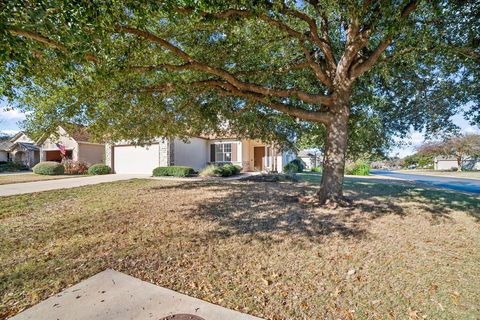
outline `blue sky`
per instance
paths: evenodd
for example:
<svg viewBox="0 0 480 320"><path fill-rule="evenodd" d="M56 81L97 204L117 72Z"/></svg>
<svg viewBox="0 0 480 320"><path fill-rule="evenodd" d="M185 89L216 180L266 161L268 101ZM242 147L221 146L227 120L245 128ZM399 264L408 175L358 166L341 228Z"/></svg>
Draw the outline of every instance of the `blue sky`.
<svg viewBox="0 0 480 320"><path fill-rule="evenodd" d="M18 132L20 129L19 122L25 118L25 115L15 110L6 111L4 102L0 101L0 131L12 134ZM415 152L415 147L422 143L424 141L422 132L412 131L409 138L401 141L409 145L396 148L391 152L391 156L397 155L401 157L411 154ZM466 121L460 113L451 118L453 122L460 127L463 133L480 133L480 128L477 126L473 126Z"/></svg>

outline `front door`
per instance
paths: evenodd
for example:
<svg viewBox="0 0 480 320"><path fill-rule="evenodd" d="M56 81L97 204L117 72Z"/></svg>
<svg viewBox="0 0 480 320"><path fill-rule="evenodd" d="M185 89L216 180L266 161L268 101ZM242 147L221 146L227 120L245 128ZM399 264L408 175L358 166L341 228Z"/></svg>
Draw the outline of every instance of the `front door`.
<svg viewBox="0 0 480 320"><path fill-rule="evenodd" d="M265 147L261 146L263 147L254 147L254 170L257 171L263 171L264 167Z"/></svg>

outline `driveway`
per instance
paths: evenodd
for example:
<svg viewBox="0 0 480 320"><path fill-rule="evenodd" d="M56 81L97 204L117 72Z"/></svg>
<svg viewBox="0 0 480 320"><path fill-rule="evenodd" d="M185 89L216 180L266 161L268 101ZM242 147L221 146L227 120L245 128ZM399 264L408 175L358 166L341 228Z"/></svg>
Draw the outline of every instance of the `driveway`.
<svg viewBox="0 0 480 320"><path fill-rule="evenodd" d="M437 187L450 189L459 191L475 193L480 194L480 180L474 179L459 178L449 177L431 176L416 174L402 173L393 171L379 170L372 170L372 175L379 175L401 179L430 185Z"/></svg>
<svg viewBox="0 0 480 320"><path fill-rule="evenodd" d="M77 177L73 179L65 179L31 182L11 184L0 185L0 196L8 196L52 190L71 188L79 187L89 185L126 180L137 178L148 178L150 175L128 174L112 174L108 175L104 175L81 177Z"/></svg>

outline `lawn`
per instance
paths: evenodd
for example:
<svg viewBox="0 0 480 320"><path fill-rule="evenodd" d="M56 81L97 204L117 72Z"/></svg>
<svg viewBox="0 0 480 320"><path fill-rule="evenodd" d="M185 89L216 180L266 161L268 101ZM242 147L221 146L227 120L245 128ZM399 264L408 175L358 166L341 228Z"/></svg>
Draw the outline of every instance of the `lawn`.
<svg viewBox="0 0 480 320"><path fill-rule="evenodd" d="M351 208L326 209L315 206L308 194L316 190L318 175L302 175L303 182L200 181L196 182L149 180L134 180L19 196L0 198L0 318L13 314L107 268L111 268L171 289L230 308L269 319L422 319L476 319L480 313L480 197L452 192L419 188L399 183L383 184L373 180L346 180L346 194L355 200L356 206Z"/></svg>
<svg viewBox="0 0 480 320"><path fill-rule="evenodd" d="M0 185L29 182L41 181L50 180L80 177L75 175L58 175L54 176L50 175L40 175L32 173L24 173L20 174L0 174Z"/></svg>

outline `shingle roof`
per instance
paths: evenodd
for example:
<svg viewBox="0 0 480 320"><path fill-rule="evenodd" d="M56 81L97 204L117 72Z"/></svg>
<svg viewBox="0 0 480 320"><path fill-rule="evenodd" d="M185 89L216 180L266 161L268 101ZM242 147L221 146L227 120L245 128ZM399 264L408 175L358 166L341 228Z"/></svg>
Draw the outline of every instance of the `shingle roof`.
<svg viewBox="0 0 480 320"><path fill-rule="evenodd" d="M13 143L9 141L0 141L0 151L6 151L10 150L11 146L13 146Z"/></svg>
<svg viewBox="0 0 480 320"><path fill-rule="evenodd" d="M32 143L20 142L15 143L15 144L20 146L29 151L37 151L40 149L34 144Z"/></svg>

